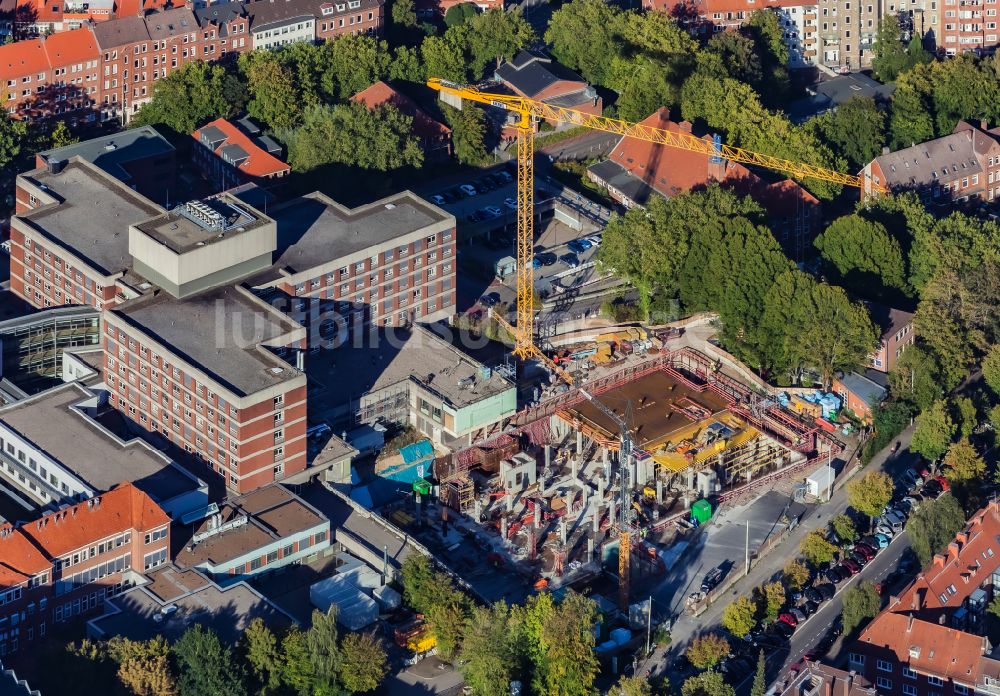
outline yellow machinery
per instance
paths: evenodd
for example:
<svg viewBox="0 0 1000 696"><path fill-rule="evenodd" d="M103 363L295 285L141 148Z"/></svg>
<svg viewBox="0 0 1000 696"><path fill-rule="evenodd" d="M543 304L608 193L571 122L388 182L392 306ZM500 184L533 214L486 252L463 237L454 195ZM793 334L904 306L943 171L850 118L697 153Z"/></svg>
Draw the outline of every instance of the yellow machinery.
<svg viewBox="0 0 1000 696"><path fill-rule="evenodd" d="M534 229L534 146L533 120L565 123L629 137L666 146L780 171L797 178L812 178L864 189L864 178L723 144L718 145L685 132L675 132L557 106L519 96L484 92L473 86L460 85L432 77L427 84L435 90L466 100L507 110L517 115L517 205L516 275L517 311L516 326L512 326L502 317L490 311L494 319L513 336L515 354L522 359L537 358L569 384L573 384L572 376L557 365L534 344L533 259ZM620 602L626 611L629 593L630 547L628 524L623 520L618 522L620 537L619 562ZM632 442L623 441L621 451L623 476L626 471ZM621 511L628 510L626 484L623 480ZM873 190L884 193L888 190L873 182L868 182ZM623 440L628 440L628 431L621 422ZM586 397L600 407L600 403L581 389Z"/></svg>

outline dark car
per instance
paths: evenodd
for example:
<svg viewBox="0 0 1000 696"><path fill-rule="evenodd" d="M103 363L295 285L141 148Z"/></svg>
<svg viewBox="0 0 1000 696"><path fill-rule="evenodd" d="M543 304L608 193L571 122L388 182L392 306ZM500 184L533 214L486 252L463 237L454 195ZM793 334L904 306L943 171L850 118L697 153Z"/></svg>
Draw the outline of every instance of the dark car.
<svg viewBox="0 0 1000 696"><path fill-rule="evenodd" d="M810 607L810 603L813 606L819 606L814 603L808 601L793 609L799 612L806 618L810 617L814 612Z"/></svg>
<svg viewBox="0 0 1000 696"><path fill-rule="evenodd" d="M842 568L836 566L826 571L825 574L826 578L832 583L837 584L843 581L846 577L850 576L848 572L846 575Z"/></svg>
<svg viewBox="0 0 1000 696"><path fill-rule="evenodd" d="M722 567L717 567L709 572L703 579L701 586L701 591L704 593L708 593L717 587L724 577L725 573Z"/></svg>
<svg viewBox="0 0 1000 696"><path fill-rule="evenodd" d="M792 608L788 612L797 619L799 623L804 622L808 617L805 611L800 608Z"/></svg>
<svg viewBox="0 0 1000 696"><path fill-rule="evenodd" d="M820 602L810 600L805 603L802 608L810 616L818 611Z"/></svg>
<svg viewBox="0 0 1000 696"><path fill-rule="evenodd" d="M480 298L479 303L482 306L488 308L494 307L501 299L499 294L495 292L487 294Z"/></svg>
<svg viewBox="0 0 1000 696"><path fill-rule="evenodd" d="M779 620L774 625L774 629L775 633L784 638L789 638L794 632L796 627L782 620L779 616Z"/></svg>
<svg viewBox="0 0 1000 696"><path fill-rule="evenodd" d="M850 575L854 575L861 571L861 566L852 559L847 559L841 562L841 567L844 568Z"/></svg>
<svg viewBox="0 0 1000 696"><path fill-rule="evenodd" d="M831 599L835 596L836 592L834 585L826 583L817 584L815 588L824 600L827 601Z"/></svg>
<svg viewBox="0 0 1000 696"><path fill-rule="evenodd" d="M872 560L876 554L875 550L866 544L859 543L854 546L854 551L862 554L866 559L868 561Z"/></svg>
<svg viewBox="0 0 1000 696"><path fill-rule="evenodd" d="M811 587L806 589L804 593L808 601L819 602L823 601L823 597L815 587Z"/></svg>
<svg viewBox="0 0 1000 696"><path fill-rule="evenodd" d="M849 554L849 559L854 561L859 567L863 567L867 564L869 559L863 554L859 551L855 551Z"/></svg>

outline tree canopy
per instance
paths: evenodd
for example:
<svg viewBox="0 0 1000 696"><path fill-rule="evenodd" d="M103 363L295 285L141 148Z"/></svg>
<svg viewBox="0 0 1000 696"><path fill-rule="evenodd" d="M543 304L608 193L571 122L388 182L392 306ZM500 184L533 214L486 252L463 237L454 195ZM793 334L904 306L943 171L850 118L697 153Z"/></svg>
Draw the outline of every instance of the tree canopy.
<svg viewBox="0 0 1000 696"><path fill-rule="evenodd" d="M848 635L863 624L866 620L875 617L879 612L881 605L881 598L874 584L868 581L862 581L858 586L849 588L844 594L842 616L843 634Z"/></svg>
<svg viewBox="0 0 1000 696"><path fill-rule="evenodd" d="M920 454L933 461L939 458L947 451L952 440L956 433L956 427L945 401L938 400L916 418L916 425L910 445L911 450Z"/></svg>
<svg viewBox="0 0 1000 696"><path fill-rule="evenodd" d="M880 471L869 471L861 476L854 479L848 483L848 502L856 510L870 518L875 518L881 515L884 507L891 501L894 488L894 482L888 474Z"/></svg>
<svg viewBox="0 0 1000 696"><path fill-rule="evenodd" d="M219 117L230 117L240 112L247 100L246 91L240 80L220 65L196 61L183 65L155 83L152 99L141 107L129 123L130 127L145 125L163 125L180 134L189 134L204 123Z"/></svg>
<svg viewBox="0 0 1000 696"><path fill-rule="evenodd" d="M944 549L953 539L955 534L965 526L966 516L957 499L948 492L934 500L921 506L908 522L907 529L913 549L922 565L929 563L933 555Z"/></svg>
<svg viewBox="0 0 1000 696"><path fill-rule="evenodd" d="M701 670L712 669L722 661L729 654L730 648L728 641L720 635L713 633L707 633L692 640L685 652L686 658L696 667Z"/></svg>

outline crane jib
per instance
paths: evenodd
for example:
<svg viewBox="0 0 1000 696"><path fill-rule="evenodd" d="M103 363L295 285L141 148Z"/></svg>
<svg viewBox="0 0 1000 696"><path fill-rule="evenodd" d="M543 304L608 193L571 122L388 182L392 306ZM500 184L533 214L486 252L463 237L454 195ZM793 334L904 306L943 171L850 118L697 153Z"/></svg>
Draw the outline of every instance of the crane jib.
<svg viewBox="0 0 1000 696"><path fill-rule="evenodd" d="M490 100L490 104L493 106L504 109L508 109L509 107L508 105L502 102Z"/></svg>

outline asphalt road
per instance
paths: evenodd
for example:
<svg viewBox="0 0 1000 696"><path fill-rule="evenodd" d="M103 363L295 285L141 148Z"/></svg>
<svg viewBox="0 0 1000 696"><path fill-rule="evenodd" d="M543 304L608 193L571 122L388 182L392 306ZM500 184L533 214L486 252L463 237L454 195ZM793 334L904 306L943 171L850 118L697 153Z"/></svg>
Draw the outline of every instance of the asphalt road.
<svg viewBox="0 0 1000 696"><path fill-rule="evenodd" d="M846 485L834 490L830 501L820 506L800 522L783 544L757 561L747 576L738 581L725 596L731 598L750 593L753 589L779 576L786 562L796 555L800 540L812 530L825 527L831 518L846 511L848 507ZM669 647L655 651L645 665L655 673L669 674L668 664L678 655L682 653L691 639L706 632L721 630L720 623L722 613L730 599L722 599L713 604L698 618L685 613L677 617L672 628L672 642ZM830 607L810 618L793 637L786 659L798 659L825 634L825 626L840 612L835 607L839 599L826 603ZM879 469L896 476L919 458L908 451L912 426L898 436L903 445L897 454L891 454L891 445L878 454L868 466L869 469ZM859 577L879 576L884 564L890 566L906 550L905 537L880 553ZM698 567L697 558L688 557L685 562L696 573Z"/></svg>

